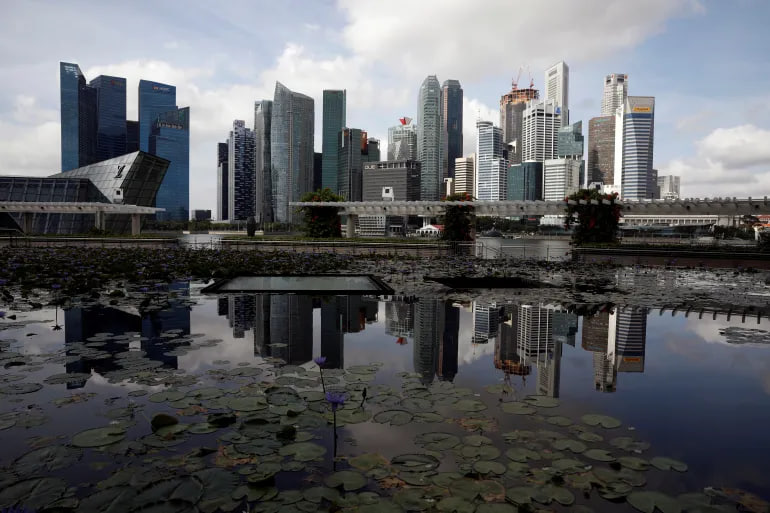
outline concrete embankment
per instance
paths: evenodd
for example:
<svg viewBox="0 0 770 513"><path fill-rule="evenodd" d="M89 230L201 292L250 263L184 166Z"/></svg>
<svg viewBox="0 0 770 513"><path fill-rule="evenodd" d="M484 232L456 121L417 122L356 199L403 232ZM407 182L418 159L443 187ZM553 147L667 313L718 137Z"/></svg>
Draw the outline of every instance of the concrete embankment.
<svg viewBox="0 0 770 513"><path fill-rule="evenodd" d="M770 254L742 249L738 249L731 251L728 247L717 250L706 248L691 247L687 248L668 248L651 246L647 247L623 247L615 248L601 248L579 247L573 248L573 260L579 262L607 262L623 265L639 265L689 267L738 268L752 268L770 269Z"/></svg>

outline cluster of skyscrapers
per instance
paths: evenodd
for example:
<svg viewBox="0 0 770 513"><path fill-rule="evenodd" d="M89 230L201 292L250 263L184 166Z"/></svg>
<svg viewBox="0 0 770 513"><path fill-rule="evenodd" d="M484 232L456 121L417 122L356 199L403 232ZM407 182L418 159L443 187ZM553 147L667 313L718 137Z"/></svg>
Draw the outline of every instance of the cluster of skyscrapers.
<svg viewBox="0 0 770 513"><path fill-rule="evenodd" d="M189 167L190 107L179 108L176 104L176 86L141 79L138 88L138 121L127 120L126 78L101 75L88 82L77 64L60 62L61 137L61 171L66 172L140 151L168 160L168 168L157 193L154 206L166 209L156 215L159 220L187 221L189 217Z"/></svg>

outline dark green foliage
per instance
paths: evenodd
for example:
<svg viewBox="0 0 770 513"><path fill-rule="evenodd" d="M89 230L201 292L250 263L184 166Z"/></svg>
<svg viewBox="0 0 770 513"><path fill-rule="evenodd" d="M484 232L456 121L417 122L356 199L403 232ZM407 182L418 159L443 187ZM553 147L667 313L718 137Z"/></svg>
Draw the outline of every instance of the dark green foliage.
<svg viewBox="0 0 770 513"><path fill-rule="evenodd" d="M763 252L770 252L770 231L766 230L759 231L758 249Z"/></svg>
<svg viewBox="0 0 770 513"><path fill-rule="evenodd" d="M617 204L617 194L604 194L596 190L581 189L566 198L566 215L565 228L574 227L573 242L578 245L589 243L613 243L617 242L618 225L621 214L621 206Z"/></svg>
<svg viewBox="0 0 770 513"><path fill-rule="evenodd" d="M338 213L338 209L333 207L303 207L299 209L303 214L304 218L303 233L307 236L313 238L334 238L341 237L340 219ZM309 192L302 196L301 202L336 202L343 201L342 197L332 192L329 188L313 192Z"/></svg>
<svg viewBox="0 0 770 513"><path fill-rule="evenodd" d="M247 232L248 237L252 237L256 234L257 224L256 219L252 216L250 216L247 220L246 228Z"/></svg>
<svg viewBox="0 0 770 513"><path fill-rule="evenodd" d="M451 206L446 209L444 221L444 226L443 239L453 241L470 241L474 239L473 228L475 222L474 207L470 206ZM445 201L473 201L469 194L455 194L447 197Z"/></svg>

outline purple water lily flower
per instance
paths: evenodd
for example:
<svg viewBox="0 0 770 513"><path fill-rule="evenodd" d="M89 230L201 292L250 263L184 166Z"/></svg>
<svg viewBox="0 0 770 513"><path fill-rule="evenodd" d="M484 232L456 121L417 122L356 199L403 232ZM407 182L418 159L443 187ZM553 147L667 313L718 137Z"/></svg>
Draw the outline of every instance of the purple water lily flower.
<svg viewBox="0 0 770 513"><path fill-rule="evenodd" d="M55 289L60 289L61 287L61 285L57 283L55 283L51 285L52 289L57 290Z"/></svg>
<svg viewBox="0 0 770 513"><path fill-rule="evenodd" d="M0 319L5 318L6 314L6 312L4 311L0 311Z"/></svg>
<svg viewBox="0 0 770 513"><path fill-rule="evenodd" d="M343 406L347 398L347 394L340 392L326 392L325 396L327 401L331 404L332 410L334 413L341 406Z"/></svg>
<svg viewBox="0 0 770 513"><path fill-rule="evenodd" d="M319 356L313 360L319 367L323 367L323 366L326 362L327 358L323 356Z"/></svg>

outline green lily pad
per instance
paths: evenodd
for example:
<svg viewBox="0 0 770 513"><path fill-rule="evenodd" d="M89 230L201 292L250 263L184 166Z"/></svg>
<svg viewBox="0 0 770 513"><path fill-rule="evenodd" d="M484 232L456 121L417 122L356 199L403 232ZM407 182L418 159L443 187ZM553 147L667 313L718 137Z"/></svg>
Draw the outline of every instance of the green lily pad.
<svg viewBox="0 0 770 513"><path fill-rule="evenodd" d="M429 509L433 504L433 498L425 494L422 489L414 488L408 488L397 490L393 496L393 501L400 506L406 511L423 511Z"/></svg>
<svg viewBox="0 0 770 513"><path fill-rule="evenodd" d="M493 443L492 439L482 435L469 435L462 438L464 444L473 446L490 445Z"/></svg>
<svg viewBox="0 0 770 513"><path fill-rule="evenodd" d="M608 462L614 461L615 457L607 451L602 449L589 449L581 454L586 457L597 461Z"/></svg>
<svg viewBox="0 0 770 513"><path fill-rule="evenodd" d="M558 416L549 416L545 418L545 421L553 425L564 427L569 426L573 424L572 420L566 417L556 415Z"/></svg>
<svg viewBox="0 0 770 513"><path fill-rule="evenodd" d="M395 426L399 426L407 424L412 421L413 416L410 412L403 410L386 410L374 415L373 420L376 422L384 424L389 424Z"/></svg>
<svg viewBox="0 0 770 513"><path fill-rule="evenodd" d="M82 499L79 506L81 511L91 512L120 513L126 511L128 505L130 505L133 499L137 494L137 490L129 486L113 486L108 488L99 490L89 494Z"/></svg>
<svg viewBox="0 0 770 513"><path fill-rule="evenodd" d="M391 465L398 471L419 471L423 472L436 469L440 465L440 461L433 456L426 454L404 454L391 458Z"/></svg>
<svg viewBox="0 0 770 513"><path fill-rule="evenodd" d="M62 479L51 477L39 477L18 481L7 486L0 491L0 504L7 505L18 505L27 508L41 509L51 503L59 499L65 492L67 488L66 484Z"/></svg>
<svg viewBox="0 0 770 513"><path fill-rule="evenodd" d="M604 486L599 488L599 493L602 498L612 501L625 497L632 492L633 488L631 485L621 482L611 482Z"/></svg>
<svg viewBox="0 0 770 513"><path fill-rule="evenodd" d="M463 458L487 460L493 460L500 456L500 450L495 447L490 445L474 446L463 446L460 452Z"/></svg>
<svg viewBox="0 0 770 513"><path fill-rule="evenodd" d="M366 453L368 454L363 454L353 457L348 460L351 466L359 470L368 471L378 467L383 467L388 465L389 461L380 454L372 453Z"/></svg>
<svg viewBox="0 0 770 513"><path fill-rule="evenodd" d="M442 432L430 432L428 433L422 433L415 438L415 444L424 446L426 450L436 451L444 451L455 447L460 444L460 438L453 434Z"/></svg>
<svg viewBox="0 0 770 513"><path fill-rule="evenodd" d="M588 448L585 444L579 441L570 439L561 439L553 441L552 445L555 449L561 451L568 450L574 453L580 453L584 452Z"/></svg>
<svg viewBox="0 0 770 513"><path fill-rule="evenodd" d="M166 501L182 501L187 503L187 508L191 507L199 500L203 493L203 486L200 481L189 476L176 477L154 481L143 487L133 499L132 504L134 508L140 508Z"/></svg>
<svg viewBox="0 0 770 513"><path fill-rule="evenodd" d="M597 484L605 485L614 482L622 482L635 487L646 485L646 478L643 473L627 468L622 468L618 470L604 467L595 467L593 470L593 474L599 481Z"/></svg>
<svg viewBox="0 0 770 513"><path fill-rule="evenodd" d="M517 508L510 504L500 503L485 503L479 505L476 510L476 513L517 513Z"/></svg>
<svg viewBox="0 0 770 513"><path fill-rule="evenodd" d="M610 440L610 445L627 451L636 452L640 452L645 450L649 448L650 444L648 442L638 441L630 437L617 437Z"/></svg>
<svg viewBox="0 0 770 513"><path fill-rule="evenodd" d="M471 399L460 399L451 406L458 411L471 412L476 412L485 410L488 407L482 402L477 400Z"/></svg>
<svg viewBox="0 0 770 513"><path fill-rule="evenodd" d="M170 389L168 390L164 390L151 395L147 398L151 402L157 403L164 402L172 402L180 400L185 397L185 394L177 390Z"/></svg>
<svg viewBox="0 0 770 513"><path fill-rule="evenodd" d="M319 503L323 500L326 500L335 504L339 499L340 495L339 491L333 488L317 486L306 489L303 492L303 496L305 500L315 503Z"/></svg>
<svg viewBox="0 0 770 513"><path fill-rule="evenodd" d="M618 458L617 462L624 467L634 470L643 471L648 469L650 465L649 462L641 458L628 456Z"/></svg>
<svg viewBox="0 0 770 513"><path fill-rule="evenodd" d="M552 467L560 471L565 473L569 473L584 472L585 470L586 464L578 460L573 459L569 458L555 459L551 464Z"/></svg>
<svg viewBox="0 0 770 513"><path fill-rule="evenodd" d="M282 456L292 456L295 460L305 462L315 460L324 456L327 451L323 446L310 442L301 442L299 443L294 443L280 448L279 453Z"/></svg>
<svg viewBox="0 0 770 513"><path fill-rule="evenodd" d="M359 513L403 513L403 509L397 504L388 500L383 499L372 504L363 505L359 507Z"/></svg>
<svg viewBox="0 0 770 513"><path fill-rule="evenodd" d="M604 440L604 437L598 434L591 431L581 431L577 436L580 440L593 443L596 442L600 442Z"/></svg>
<svg viewBox="0 0 770 513"><path fill-rule="evenodd" d="M506 472L506 466L496 461L486 461L482 460L474 463L473 468L477 473L484 475L491 474L496 475L500 475Z"/></svg>
<svg viewBox="0 0 770 513"><path fill-rule="evenodd" d="M51 445L53 446L43 447L30 451L16 459L13 464L13 468L16 473L22 476L28 476L46 474L56 470L68 467L77 461L81 456L81 451L65 446Z"/></svg>
<svg viewBox="0 0 770 513"><path fill-rule="evenodd" d="M262 410L268 407L267 401L261 396L250 396L242 397L237 396L224 399L226 406L232 410L249 412Z"/></svg>
<svg viewBox="0 0 770 513"><path fill-rule="evenodd" d="M436 504L436 509L443 513L474 513L476 506L470 502L460 497L445 497Z"/></svg>
<svg viewBox="0 0 770 513"><path fill-rule="evenodd" d="M399 478L403 480L407 485L422 487L427 486L431 483L431 479L435 472L435 471L430 470L428 471L402 471L397 474Z"/></svg>
<svg viewBox="0 0 770 513"><path fill-rule="evenodd" d="M0 387L0 394L13 395L18 395L32 393L36 392L43 388L43 385L36 383L11 383L4 386Z"/></svg>
<svg viewBox="0 0 770 513"><path fill-rule="evenodd" d="M560 401L558 399L547 396L541 395L531 395L524 399L525 402L534 406L544 408L551 408L556 407L560 405Z"/></svg>
<svg viewBox="0 0 770 513"><path fill-rule="evenodd" d="M342 426L348 424L356 424L366 422L372 418L371 412L360 408L349 410L350 409L337 410L337 425ZM392 424L396 426L400 424Z"/></svg>
<svg viewBox="0 0 770 513"><path fill-rule="evenodd" d="M541 456L538 452L522 447L515 447L507 450L505 454L508 458L512 460L520 463L524 463L530 460L540 460Z"/></svg>
<svg viewBox="0 0 770 513"><path fill-rule="evenodd" d="M105 446L119 442L124 439L126 433L125 430L116 426L108 426L99 428L85 430L73 436L71 444L76 447L87 448L100 447Z"/></svg>
<svg viewBox="0 0 770 513"><path fill-rule="evenodd" d="M509 385L501 383L495 384L486 386L485 389L488 393L493 394L509 394L513 392L513 388Z"/></svg>
<svg viewBox="0 0 770 513"><path fill-rule="evenodd" d="M347 470L336 472L326 477L325 482L326 485L332 488L342 487L343 490L348 491L353 491L364 487L367 483L367 478L358 472Z"/></svg>
<svg viewBox="0 0 770 513"><path fill-rule="evenodd" d="M581 417L581 420L586 424L590 426L599 426L608 429L613 429L618 427L622 424L620 420L609 416L597 414L586 414Z"/></svg>
<svg viewBox="0 0 770 513"><path fill-rule="evenodd" d="M522 402L517 402L508 402L502 403L501 409L506 413L517 415L531 415L536 413L536 409L530 405Z"/></svg>
<svg viewBox="0 0 770 513"><path fill-rule="evenodd" d="M650 464L660 470L674 470L678 472L685 472L688 470L688 466L684 463L680 461L665 457L655 457L650 460Z"/></svg>
<svg viewBox="0 0 770 513"><path fill-rule="evenodd" d="M656 508L663 513L680 513L682 509L681 505L677 499L659 492L647 491L635 492L628 495L626 499L629 504L639 511L646 513L654 513Z"/></svg>
<svg viewBox="0 0 770 513"><path fill-rule="evenodd" d="M436 423L444 421L444 417L437 413L433 412L426 411L424 412L415 412L413 420L414 422L425 423Z"/></svg>
<svg viewBox="0 0 770 513"><path fill-rule="evenodd" d="M454 482L464 477L459 472L441 472L430 477L433 484L442 488L450 488Z"/></svg>
<svg viewBox="0 0 770 513"><path fill-rule="evenodd" d="M50 376L44 379L44 383L52 385L61 384L71 384L82 383L91 378L91 374L83 373L58 373Z"/></svg>

